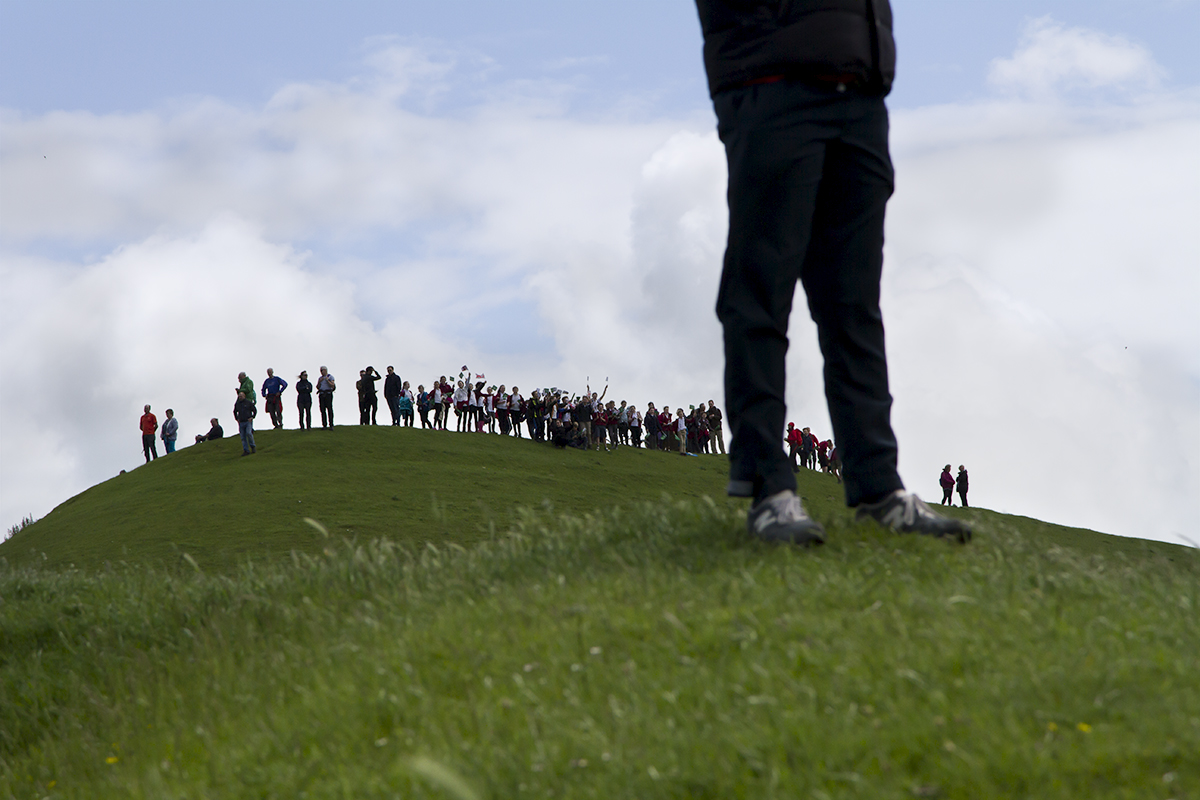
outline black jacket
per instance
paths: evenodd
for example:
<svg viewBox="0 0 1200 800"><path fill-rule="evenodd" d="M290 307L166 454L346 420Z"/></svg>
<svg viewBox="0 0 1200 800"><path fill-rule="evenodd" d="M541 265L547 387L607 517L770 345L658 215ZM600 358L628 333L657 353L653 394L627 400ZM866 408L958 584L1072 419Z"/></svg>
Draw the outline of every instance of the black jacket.
<svg viewBox="0 0 1200 800"><path fill-rule="evenodd" d="M800 79L851 75L861 81L865 90L887 95L894 77L896 53L892 30L892 15L888 0L696 0L704 39L704 59L711 96L754 79L781 74Z"/></svg>
<svg viewBox="0 0 1200 800"><path fill-rule="evenodd" d="M402 388L402 382L399 375L393 373L386 376L384 384L384 392L385 398L397 397L401 394Z"/></svg>
<svg viewBox="0 0 1200 800"><path fill-rule="evenodd" d="M235 419L239 422L243 422L252 419L256 416L256 407L248 399L240 398L236 402L233 411Z"/></svg>

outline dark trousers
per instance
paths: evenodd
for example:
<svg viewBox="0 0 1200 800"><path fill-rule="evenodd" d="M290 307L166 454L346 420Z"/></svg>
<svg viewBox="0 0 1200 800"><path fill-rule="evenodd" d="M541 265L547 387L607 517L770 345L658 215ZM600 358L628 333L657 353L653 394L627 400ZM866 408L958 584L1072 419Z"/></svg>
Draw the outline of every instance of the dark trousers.
<svg viewBox="0 0 1200 800"><path fill-rule="evenodd" d="M155 436L154 434L142 434L142 440L143 450L146 463L150 462L152 458L157 459L157 454Z"/></svg>
<svg viewBox="0 0 1200 800"><path fill-rule="evenodd" d="M299 418L299 425L300 429L311 429L312 425L312 421L311 406L312 408L311 393L298 397L297 405Z"/></svg>
<svg viewBox="0 0 1200 800"><path fill-rule="evenodd" d="M393 426L397 426L400 425L400 419L399 396L384 396L391 416Z"/></svg>
<svg viewBox="0 0 1200 800"><path fill-rule="evenodd" d="M879 301L885 205L893 189L893 173L887 146L888 121L883 99L810 86L793 80L728 90L714 99L719 135L726 148L728 167L729 234L716 310L724 329L726 410L732 434L730 494L760 498L796 486L790 463L781 446L785 417L785 362L788 326L796 280L803 284L824 359L825 392L836 439L845 464L846 502L852 506L877 499L903 486L896 470L897 446L890 422L891 405Z"/></svg>
<svg viewBox="0 0 1200 800"><path fill-rule="evenodd" d="M965 508L969 507L967 499L967 490L959 490L958 493L960 497L962 507Z"/></svg>
<svg viewBox="0 0 1200 800"><path fill-rule="evenodd" d="M265 397L265 408L271 420L273 428L282 428L283 424L283 416L282 399L279 393Z"/></svg>
<svg viewBox="0 0 1200 800"><path fill-rule="evenodd" d="M318 395L318 402L320 415L323 428L332 428L334 425L334 419L333 404L332 400L333 396L332 392L320 392Z"/></svg>
<svg viewBox="0 0 1200 800"><path fill-rule="evenodd" d="M953 505L952 501L952 497L953 487L943 487L943 497L941 503L943 505Z"/></svg>

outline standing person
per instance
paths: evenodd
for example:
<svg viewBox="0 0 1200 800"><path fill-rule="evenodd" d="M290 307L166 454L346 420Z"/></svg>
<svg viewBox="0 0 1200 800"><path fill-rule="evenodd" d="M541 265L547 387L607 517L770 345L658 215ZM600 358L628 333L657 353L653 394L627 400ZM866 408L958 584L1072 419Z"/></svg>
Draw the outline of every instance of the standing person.
<svg viewBox="0 0 1200 800"><path fill-rule="evenodd" d="M265 402L265 408L271 420L273 428L278 429L283 428L282 393L287 387L288 383L280 377L275 376L272 368L267 368L267 377L262 386L262 392Z"/></svg>
<svg viewBox="0 0 1200 800"><path fill-rule="evenodd" d="M951 464L946 464L939 478L939 483L943 491L943 497L940 505L953 506L952 498L952 494L955 487L955 479L951 474Z"/></svg>
<svg viewBox="0 0 1200 800"><path fill-rule="evenodd" d="M646 449L651 450L659 450L659 435L660 429L658 412L653 402L647 404L647 410L643 418L645 433L645 439Z"/></svg>
<svg viewBox="0 0 1200 800"><path fill-rule="evenodd" d="M384 380L384 395L392 420L392 426L399 426L401 417L399 401L403 387L400 377L394 371L394 367L389 365L386 369L386 376Z"/></svg>
<svg viewBox="0 0 1200 800"><path fill-rule="evenodd" d="M637 410L635 406L630 405L628 409L629 430L631 445L636 449L641 447L642 435L642 415Z"/></svg>
<svg viewBox="0 0 1200 800"><path fill-rule="evenodd" d="M167 409L165 413L166 417L162 426L160 435L163 440L166 454L174 453L176 449L177 436L179 424L174 415L173 409Z"/></svg>
<svg viewBox="0 0 1200 800"><path fill-rule="evenodd" d="M713 454L716 455L716 449L719 448L721 456L726 454L723 438L723 432L722 425L723 419L722 412L715 405L714 401L711 398L708 402L708 408L706 412L706 416L713 440Z"/></svg>
<svg viewBox="0 0 1200 800"><path fill-rule="evenodd" d="M508 398L509 416L513 431L513 435L517 438L524 438L521 429L521 424L525 417L526 407L525 401L520 393L518 387L514 385Z"/></svg>
<svg viewBox="0 0 1200 800"><path fill-rule="evenodd" d="M396 404L399 410L400 416L404 426L409 427L413 426L415 398L408 381L404 381L401 387L400 393L396 400Z"/></svg>
<svg viewBox="0 0 1200 800"><path fill-rule="evenodd" d="M333 396L336 386L335 377L330 374L325 366L321 366L319 370L320 374L316 385L319 409L323 429L332 429L334 425Z"/></svg>
<svg viewBox="0 0 1200 800"><path fill-rule="evenodd" d="M804 427L801 432L801 465L808 469L814 469L814 462L816 442L816 437L811 432L810 427Z"/></svg>
<svg viewBox="0 0 1200 800"><path fill-rule="evenodd" d="M239 392L233 411L239 427L239 433L243 448L243 456L256 452L253 430L253 420L256 415L256 407L249 400L244 392Z"/></svg>
<svg viewBox="0 0 1200 800"><path fill-rule="evenodd" d="M511 429L509 399L505 385L500 385L493 399L495 411L499 424L500 434L506 436L510 434Z"/></svg>
<svg viewBox="0 0 1200 800"><path fill-rule="evenodd" d="M312 401L313 385L308 379L306 370L299 374L295 388L297 395L297 405L299 417L299 428L303 430L312 428Z"/></svg>
<svg viewBox="0 0 1200 800"><path fill-rule="evenodd" d="M146 463L158 458L156 446L155 436L158 426L156 416L151 412L151 405L145 405L143 414L139 420L139 426L142 436L142 445Z"/></svg>
<svg viewBox="0 0 1200 800"><path fill-rule="evenodd" d="M617 428L619 443L625 445L629 445L629 437L630 423L629 416L630 408L623 399L617 412Z"/></svg>
<svg viewBox="0 0 1200 800"><path fill-rule="evenodd" d="M962 508L970 507L967 500L967 494L969 487L968 473L964 465L959 465L956 482L956 488L960 498Z"/></svg>
<svg viewBox="0 0 1200 800"><path fill-rule="evenodd" d="M686 455L687 427L685 415L682 408L677 408L677 419L675 423L675 428L678 439L678 452L681 456Z"/></svg>
<svg viewBox="0 0 1200 800"><path fill-rule="evenodd" d="M377 425L378 398L375 383L383 377L370 365L362 372L363 417L361 424Z"/></svg>
<svg viewBox="0 0 1200 800"><path fill-rule="evenodd" d="M250 403L256 405L257 401L257 396L255 392L253 381L247 375L244 371L238 374L239 385L236 391L245 393Z"/></svg>
<svg viewBox="0 0 1200 800"><path fill-rule="evenodd" d="M424 385L419 385L416 397L416 403L422 429L432 428L428 415L431 407L431 394L425 391Z"/></svg>
<svg viewBox="0 0 1200 800"><path fill-rule="evenodd" d="M791 460L791 465L793 473L799 473L799 468L797 458L801 448L802 431L798 430L794 427L794 423L788 421L787 426L786 440L789 450L789 457Z"/></svg>
<svg viewBox="0 0 1200 800"><path fill-rule="evenodd" d="M803 509L781 444L785 415L787 330L796 280L802 281L823 354L826 396L836 438L846 463L845 498L859 520L870 519L900 532L914 532L966 541L971 533L961 522L942 517L905 489L896 469L897 445L890 421L891 404L879 300L885 207L894 185L888 146L888 118L883 99L890 89L895 63L891 8L886 0L838 3L798 0L788 3L747 0L696 0L703 34L705 68L728 164L728 238L716 308L724 336L726 405L732 433L729 495L753 498L747 519L750 534L764 540L804 544L824 542L824 530Z"/></svg>
<svg viewBox="0 0 1200 800"><path fill-rule="evenodd" d="M461 379L457 381L457 386L453 394L453 400L456 417L456 432L464 432L469 418L468 414L469 390Z"/></svg>

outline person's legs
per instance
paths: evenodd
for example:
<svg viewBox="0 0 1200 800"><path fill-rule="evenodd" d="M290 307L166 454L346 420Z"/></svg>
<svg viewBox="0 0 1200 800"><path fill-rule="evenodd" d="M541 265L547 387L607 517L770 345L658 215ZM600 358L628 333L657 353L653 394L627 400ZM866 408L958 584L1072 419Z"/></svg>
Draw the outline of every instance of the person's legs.
<svg viewBox="0 0 1200 800"><path fill-rule="evenodd" d="M176 440L172 439L164 440L165 451L168 455L175 452Z"/></svg>
<svg viewBox="0 0 1200 800"><path fill-rule="evenodd" d="M390 397L385 397L391 418L391 423L394 427L400 425L401 416L399 406L399 396L388 396Z"/></svg>
<svg viewBox="0 0 1200 800"><path fill-rule="evenodd" d="M967 491L959 491L958 493L960 497L962 507L965 508L969 507L967 499Z"/></svg>

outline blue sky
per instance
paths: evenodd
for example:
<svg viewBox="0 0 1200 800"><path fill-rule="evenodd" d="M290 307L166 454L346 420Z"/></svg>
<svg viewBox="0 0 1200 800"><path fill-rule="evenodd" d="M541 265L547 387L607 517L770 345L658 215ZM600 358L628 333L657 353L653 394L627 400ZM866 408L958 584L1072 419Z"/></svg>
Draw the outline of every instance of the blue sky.
<svg viewBox="0 0 1200 800"><path fill-rule="evenodd" d="M640 113L675 115L705 107L706 94L700 62L700 34L693 4L682 0L613 0L604 3L562 2L364 2L183 0L130 2L95 0L6 2L0 4L0 105L35 112L74 108L102 112L141 110L184 95L213 95L235 103L261 104L288 81L342 80L358 73L365 40L383 35L408 38L485 55L503 80L571 80L578 111L607 111L626 104L631 95L647 99ZM1200 84L1200 60L1195 56L1200 4L1192 0L925 0L895 0L894 7L901 73L891 103L898 108L962 101L979 95L990 60L1008 54L1027 19L1050 14L1065 24L1121 34L1150 48L1176 85Z"/></svg>
<svg viewBox="0 0 1200 800"><path fill-rule="evenodd" d="M227 417L232 375L311 372L322 362L343 377L367 364L392 364L415 385L468 364L500 383L575 388L609 375L616 399L683 406L720 396L720 332L712 312L725 234L725 169L702 73L699 28L691 3L27 2L0 1L0 292L0 370L11 385L39 387L0 396L0 521L5 528L141 461L134 426L143 404L175 408L187 440L214 416ZM1181 542L1200 531L1200 113L1200 2L1021 2L894 2L900 69L890 104L898 189L889 206L883 299L902 473L909 486L932 497L942 464L968 464L979 505L1112 532ZM792 317L788 418L829 436L813 325L801 311Z"/></svg>

